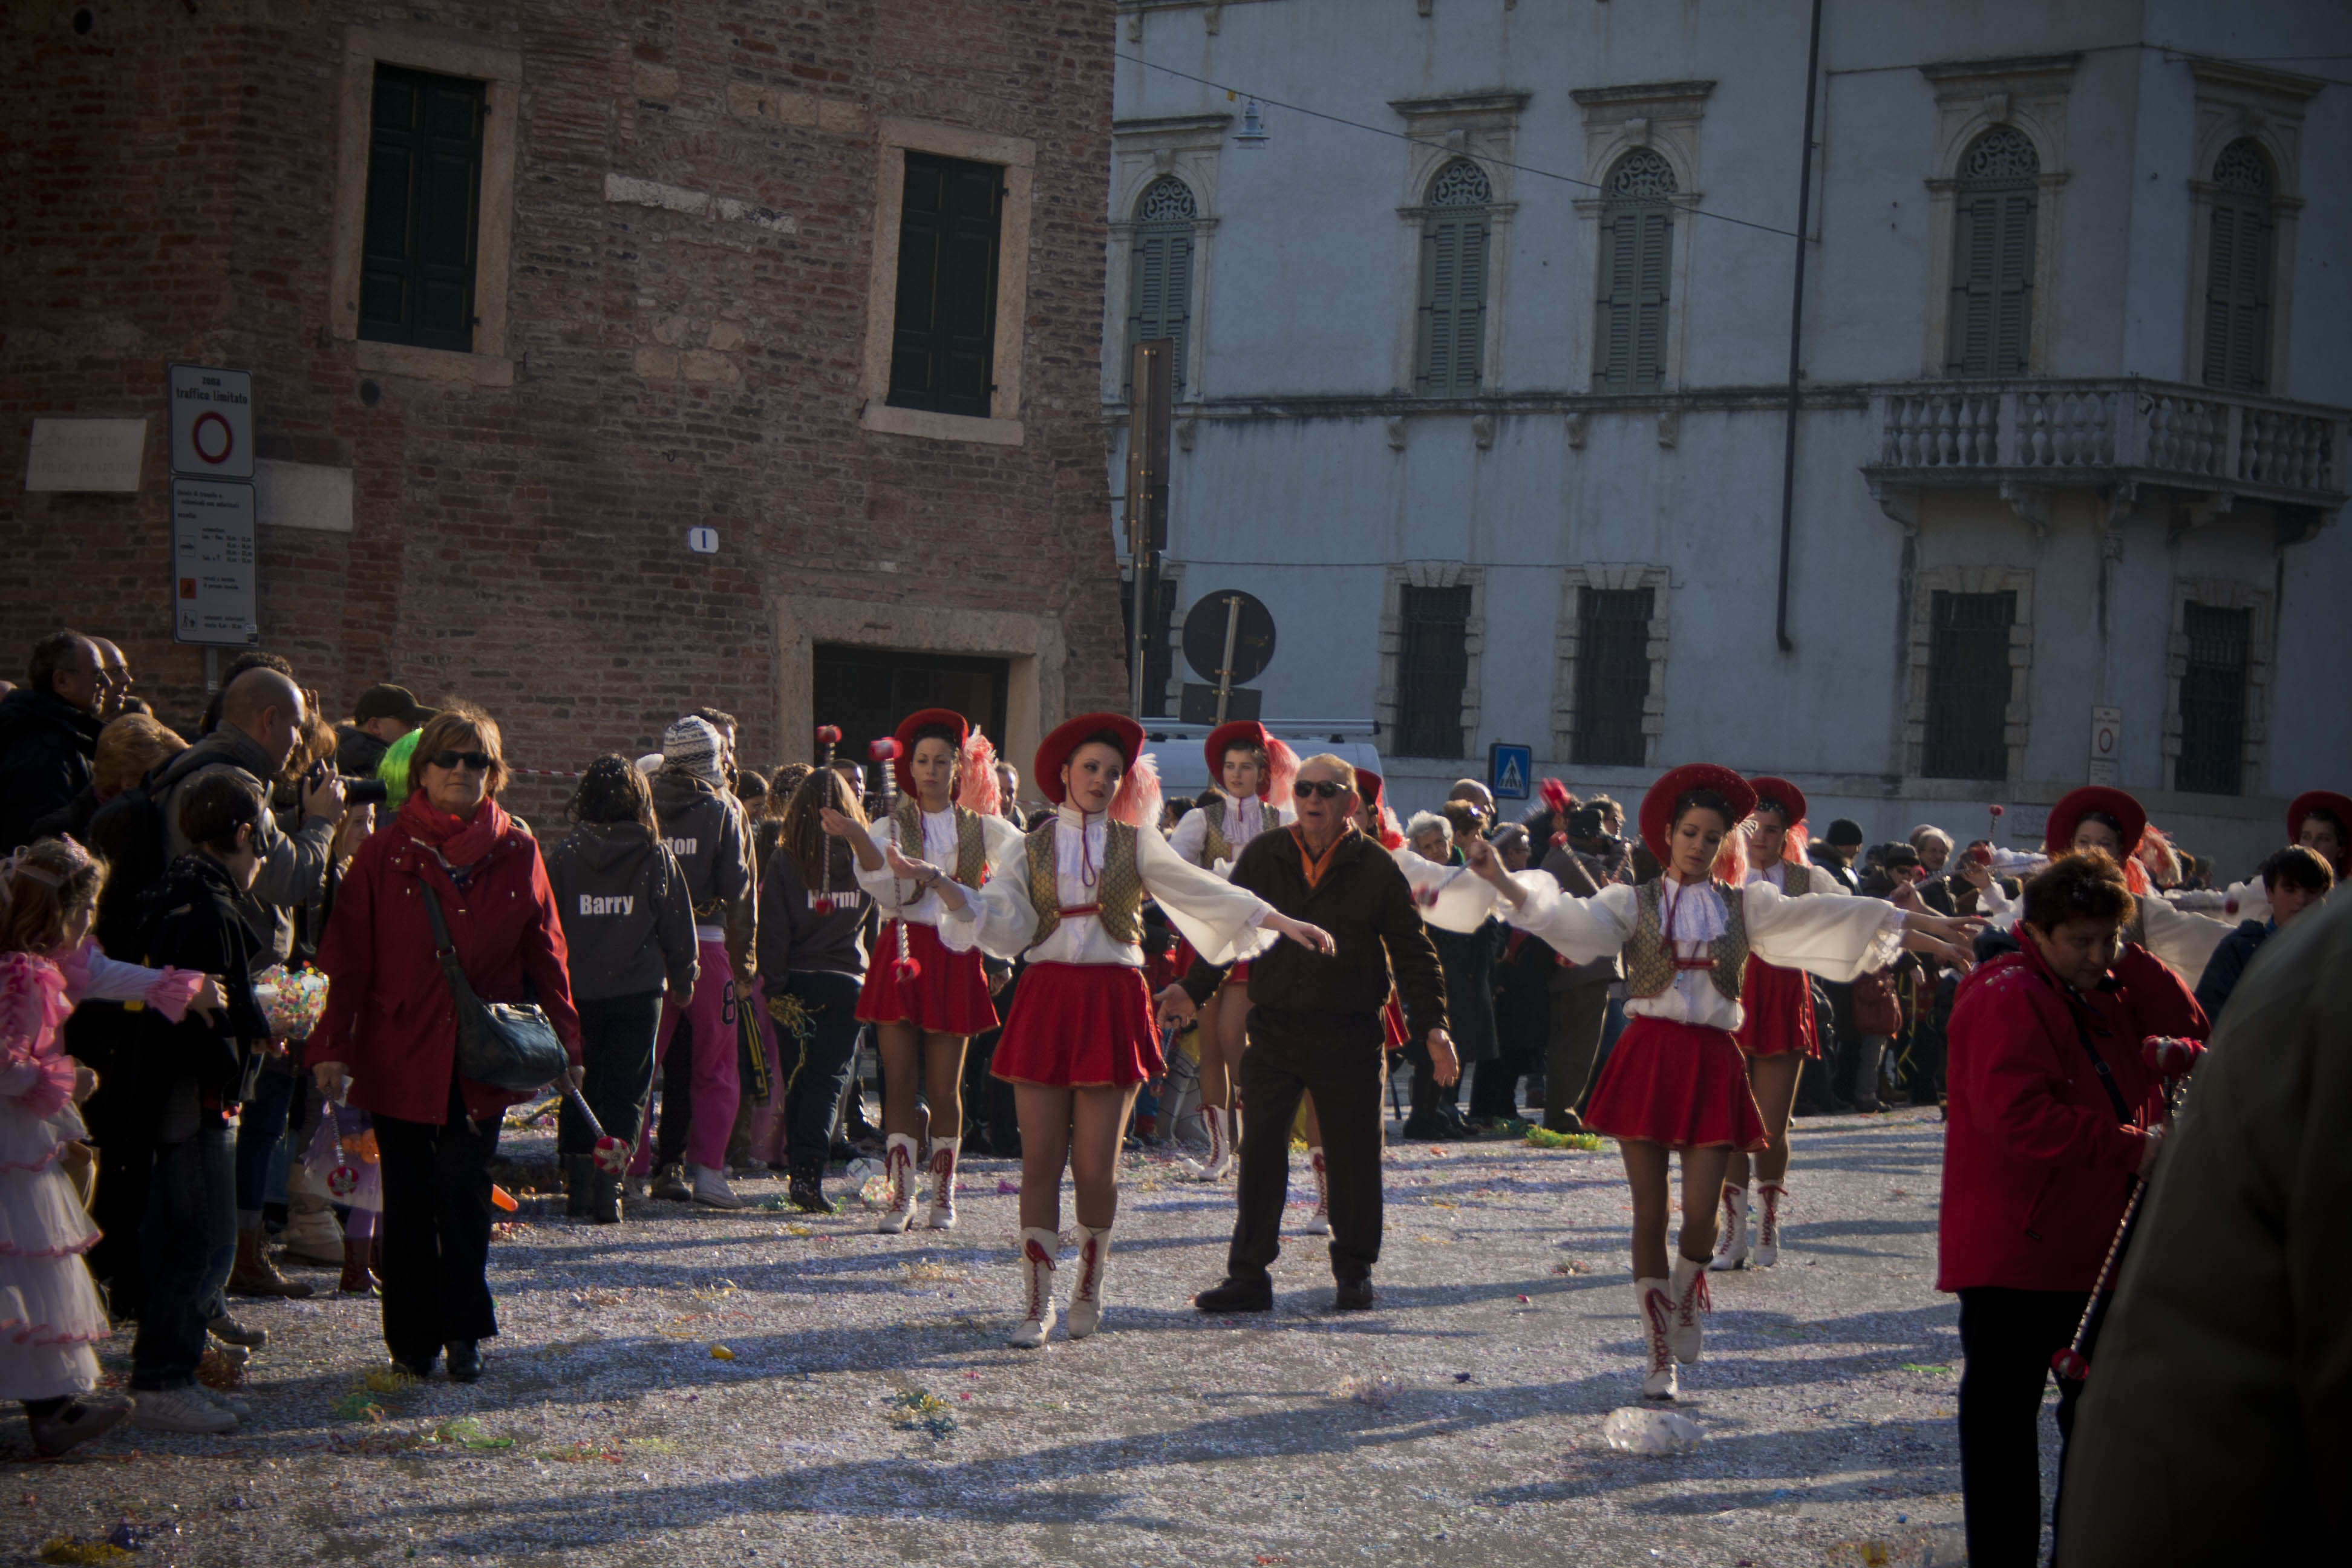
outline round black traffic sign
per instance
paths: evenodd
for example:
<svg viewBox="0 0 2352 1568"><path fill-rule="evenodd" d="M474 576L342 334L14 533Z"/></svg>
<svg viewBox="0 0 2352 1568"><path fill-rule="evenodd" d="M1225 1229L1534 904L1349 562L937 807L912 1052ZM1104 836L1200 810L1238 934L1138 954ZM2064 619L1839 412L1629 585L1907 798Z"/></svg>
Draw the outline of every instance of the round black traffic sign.
<svg viewBox="0 0 2352 1568"><path fill-rule="evenodd" d="M1231 682L1236 686L1256 678L1269 666L1276 647L1276 627L1270 613L1261 601L1240 590L1223 589L1212 592L1197 601L1186 616L1183 630L1183 649L1186 660L1205 683L1217 685L1224 658L1229 619L1234 628Z"/></svg>

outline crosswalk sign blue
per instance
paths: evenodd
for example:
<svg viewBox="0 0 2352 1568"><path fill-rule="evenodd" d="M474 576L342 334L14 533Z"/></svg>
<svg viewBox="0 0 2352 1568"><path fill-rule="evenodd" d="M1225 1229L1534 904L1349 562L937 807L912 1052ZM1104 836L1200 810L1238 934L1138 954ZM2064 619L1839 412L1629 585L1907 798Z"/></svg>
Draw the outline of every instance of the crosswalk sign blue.
<svg viewBox="0 0 2352 1568"><path fill-rule="evenodd" d="M1496 799L1525 800L1529 796L1533 749L1529 746L1496 742L1490 744L1488 787Z"/></svg>

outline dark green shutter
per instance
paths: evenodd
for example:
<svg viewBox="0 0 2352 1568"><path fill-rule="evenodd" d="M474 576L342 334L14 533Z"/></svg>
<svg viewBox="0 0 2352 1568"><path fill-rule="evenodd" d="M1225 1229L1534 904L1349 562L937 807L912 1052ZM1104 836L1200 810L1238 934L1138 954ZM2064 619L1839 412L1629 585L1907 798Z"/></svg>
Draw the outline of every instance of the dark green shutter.
<svg viewBox="0 0 2352 1568"><path fill-rule="evenodd" d="M1133 247L1128 342L1130 349L1137 342L1162 337L1175 341L1171 382L1180 401L1184 394L1191 267L1194 239L1189 226L1182 228L1139 229Z"/></svg>
<svg viewBox="0 0 2352 1568"><path fill-rule="evenodd" d="M1654 589L1611 590L1580 587L1575 683L1576 711L1571 762L1585 765L1612 764L1639 765L1646 760L1646 741L1642 727L1650 686L1649 625L1654 610Z"/></svg>
<svg viewBox="0 0 2352 1568"><path fill-rule="evenodd" d="M2184 606L2183 627L2189 648L2179 689L2181 746L2176 769L2176 790L2233 795L2241 792L2252 615L2249 609L2215 606L2191 601Z"/></svg>
<svg viewBox="0 0 2352 1568"><path fill-rule="evenodd" d="M1948 336L1948 372L1959 377L1994 377L2024 374L2029 362L2032 271L2036 240L2037 196L2032 188L1960 192L1956 204L1955 258Z"/></svg>
<svg viewBox="0 0 2352 1568"><path fill-rule="evenodd" d="M486 84L380 65L375 77L359 302L359 337L461 352L472 350Z"/></svg>
<svg viewBox="0 0 2352 1568"><path fill-rule="evenodd" d="M2224 197L2212 209L2206 299L2206 334L2203 380L2208 385L2258 393L2266 389L2272 235L2268 214L2252 202L2233 202Z"/></svg>
<svg viewBox="0 0 2352 1568"><path fill-rule="evenodd" d="M991 410L1003 170L997 167L908 153L906 159L899 243L889 405L985 418Z"/></svg>
<svg viewBox="0 0 2352 1568"><path fill-rule="evenodd" d="M1672 207L1654 202L1612 202L1603 209L1601 237L1601 289L1596 315L1595 379L1606 390L1650 390L1663 384L1667 326L1667 287L1671 259Z"/></svg>
<svg viewBox="0 0 2352 1568"><path fill-rule="evenodd" d="M1484 335L1483 323L1488 226L1482 209L1428 219L1423 229L1419 308L1420 352L1416 380L1422 393L1438 395L1472 394L1479 387Z"/></svg>

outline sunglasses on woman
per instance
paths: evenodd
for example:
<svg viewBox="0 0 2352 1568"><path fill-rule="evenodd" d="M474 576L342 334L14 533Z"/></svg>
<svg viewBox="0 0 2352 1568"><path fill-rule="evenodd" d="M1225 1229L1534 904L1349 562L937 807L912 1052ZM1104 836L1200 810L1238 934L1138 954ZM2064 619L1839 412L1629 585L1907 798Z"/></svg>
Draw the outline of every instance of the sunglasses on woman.
<svg viewBox="0 0 2352 1568"><path fill-rule="evenodd" d="M434 753L425 759L429 765L451 771L462 768L476 772L486 772L491 767L493 760L488 752L480 751L459 752L452 750Z"/></svg>
<svg viewBox="0 0 2352 1568"><path fill-rule="evenodd" d="M1295 784L1294 790L1297 795L1312 796L1328 801L1350 792L1349 787L1335 782L1319 780L1300 782Z"/></svg>

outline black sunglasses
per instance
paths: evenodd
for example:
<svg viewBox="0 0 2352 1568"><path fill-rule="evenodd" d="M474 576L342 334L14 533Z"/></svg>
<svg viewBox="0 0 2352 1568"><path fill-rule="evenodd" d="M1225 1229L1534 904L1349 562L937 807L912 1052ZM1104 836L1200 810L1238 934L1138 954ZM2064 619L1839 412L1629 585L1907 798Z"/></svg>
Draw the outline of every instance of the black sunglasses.
<svg viewBox="0 0 2352 1568"><path fill-rule="evenodd" d="M431 765L453 771L462 767L477 772L488 772L494 761L488 752L480 751L442 751L425 759Z"/></svg>
<svg viewBox="0 0 2352 1568"><path fill-rule="evenodd" d="M1298 783L1295 786L1295 793L1303 795L1309 795L1327 801L1351 792L1349 786L1329 781L1307 781Z"/></svg>

